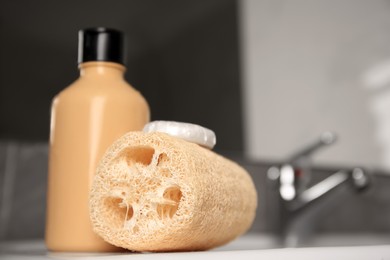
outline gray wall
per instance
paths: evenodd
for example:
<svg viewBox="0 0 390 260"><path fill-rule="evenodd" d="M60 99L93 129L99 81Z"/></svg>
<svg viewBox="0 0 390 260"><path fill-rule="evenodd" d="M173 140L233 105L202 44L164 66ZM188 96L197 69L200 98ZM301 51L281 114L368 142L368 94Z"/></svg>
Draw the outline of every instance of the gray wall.
<svg viewBox="0 0 390 260"><path fill-rule="evenodd" d="M290 1L245 0L240 2L240 12L243 67L245 130L246 153L253 158L266 160L285 159L290 153L318 136L322 131L331 130L339 134L339 142L316 157L317 162L325 165L370 166L390 169L390 1L374 0L308 1L304 0Z"/></svg>

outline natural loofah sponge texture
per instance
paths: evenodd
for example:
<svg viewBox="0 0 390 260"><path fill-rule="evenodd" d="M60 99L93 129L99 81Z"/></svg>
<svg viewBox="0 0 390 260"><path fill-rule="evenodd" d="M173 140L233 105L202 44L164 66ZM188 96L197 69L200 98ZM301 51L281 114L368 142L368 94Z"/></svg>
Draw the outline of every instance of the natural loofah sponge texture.
<svg viewBox="0 0 390 260"><path fill-rule="evenodd" d="M94 231L111 244L135 251L182 251L205 250L227 243L248 230L254 220L257 203L257 194L253 183L248 173L237 164L203 147L162 133L129 132L114 143L102 158L93 182L90 199L90 213Z"/></svg>

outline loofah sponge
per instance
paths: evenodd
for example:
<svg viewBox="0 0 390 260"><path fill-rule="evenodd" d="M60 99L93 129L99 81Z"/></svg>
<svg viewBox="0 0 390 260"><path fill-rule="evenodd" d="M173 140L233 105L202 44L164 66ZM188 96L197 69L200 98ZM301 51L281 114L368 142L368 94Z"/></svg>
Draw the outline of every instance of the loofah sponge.
<svg viewBox="0 0 390 260"><path fill-rule="evenodd" d="M248 230L254 220L257 203L257 194L253 183L248 173L237 164L201 146L161 133L130 132L119 139L111 146L101 160L92 186L90 200L90 214L94 231L109 243L134 251L182 251L205 250L225 244Z"/></svg>

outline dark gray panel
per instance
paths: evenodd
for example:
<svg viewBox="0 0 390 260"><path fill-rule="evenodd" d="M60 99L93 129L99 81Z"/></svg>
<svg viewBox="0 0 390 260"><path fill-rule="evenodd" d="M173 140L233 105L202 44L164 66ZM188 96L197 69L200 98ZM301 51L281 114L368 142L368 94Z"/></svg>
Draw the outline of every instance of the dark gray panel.
<svg viewBox="0 0 390 260"><path fill-rule="evenodd" d="M94 26L114 27L123 30L128 35L128 81L141 91L149 102L152 112L152 119L187 121L204 125L215 130L218 136L218 150L242 150L241 98L240 94L237 15L237 6L235 0L214 0L192 1L171 0L165 1L118 0L113 2L98 0L53 2L48 0L22 1L1 0L0 5L0 137L29 140L47 140L49 131L49 112L51 99L61 90L77 78L77 31L82 28Z"/></svg>

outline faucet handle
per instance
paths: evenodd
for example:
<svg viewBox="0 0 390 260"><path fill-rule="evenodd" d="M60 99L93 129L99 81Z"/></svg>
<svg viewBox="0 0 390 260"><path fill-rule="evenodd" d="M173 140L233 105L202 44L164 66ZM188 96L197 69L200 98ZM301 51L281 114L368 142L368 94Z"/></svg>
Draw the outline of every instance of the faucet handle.
<svg viewBox="0 0 390 260"><path fill-rule="evenodd" d="M286 201L292 201L306 190L311 180L311 169L310 156L321 148L336 142L336 134L332 132L327 131L322 133L318 139L297 152L291 156L288 162L280 165L271 167L266 174L270 180L279 180L279 186L280 196Z"/></svg>
<svg viewBox="0 0 390 260"><path fill-rule="evenodd" d="M321 148L331 144L335 143L337 139L337 135L334 132L326 131L322 133L318 139L319 140L317 140L298 151L291 156L289 160L292 163L299 161L303 158L309 157L310 156Z"/></svg>

